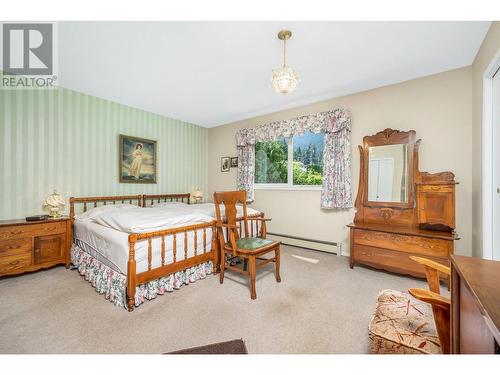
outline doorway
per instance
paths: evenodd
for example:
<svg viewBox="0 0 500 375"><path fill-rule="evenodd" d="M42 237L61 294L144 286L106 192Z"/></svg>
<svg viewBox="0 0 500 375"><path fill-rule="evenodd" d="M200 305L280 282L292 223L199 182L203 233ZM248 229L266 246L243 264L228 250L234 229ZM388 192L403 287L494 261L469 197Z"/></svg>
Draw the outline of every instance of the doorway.
<svg viewBox="0 0 500 375"><path fill-rule="evenodd" d="M496 260L500 260L500 52L499 52L486 71L484 75L483 84L483 258Z"/></svg>
<svg viewBox="0 0 500 375"><path fill-rule="evenodd" d="M500 260L500 73L500 69L498 69L492 79L492 118L493 148L492 146L493 155L492 159L493 161L493 202L492 206L493 210L493 223L492 259L496 260Z"/></svg>
<svg viewBox="0 0 500 375"><path fill-rule="evenodd" d="M369 162L368 191L368 197L369 201L391 202L394 201L393 196L393 192L394 158L386 158L381 157L377 158L370 158Z"/></svg>

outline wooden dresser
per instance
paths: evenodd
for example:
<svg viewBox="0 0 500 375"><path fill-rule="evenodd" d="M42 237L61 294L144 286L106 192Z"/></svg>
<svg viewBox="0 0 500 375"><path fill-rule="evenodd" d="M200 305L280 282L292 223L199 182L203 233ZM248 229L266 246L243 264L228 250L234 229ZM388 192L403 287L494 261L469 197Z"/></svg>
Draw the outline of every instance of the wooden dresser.
<svg viewBox="0 0 500 375"><path fill-rule="evenodd" d="M364 223L348 225L351 229L351 248L350 265L352 269L355 263L365 264L374 268L425 278L424 267L410 259L410 255L421 256L448 265L450 255L453 253L455 234L451 233L426 230L415 227L389 225L381 226L380 224Z"/></svg>
<svg viewBox="0 0 500 375"><path fill-rule="evenodd" d="M32 271L52 266L58 264L65 264L68 269L70 265L70 254L69 247L71 243L71 224L68 217L62 217L57 219L50 219L42 221L30 222L23 220L0 221L0 276L11 275Z"/></svg>
<svg viewBox="0 0 500 375"><path fill-rule="evenodd" d="M456 354L500 354L500 262L469 257L459 256L452 256L451 260L452 280L451 309L451 334L452 352Z"/></svg>
<svg viewBox="0 0 500 375"><path fill-rule="evenodd" d="M450 255L454 253L454 241L458 239L455 231L455 182L453 173L445 172L432 174L419 171L418 164L420 140L416 140L416 134L413 130L406 132L388 129L374 135L364 137L363 146L359 146L360 156L360 175L358 192L355 204L356 211L354 222L348 226L350 230L350 268L357 264L364 264L374 268L425 278L425 271L423 267L409 259L410 255L422 256L449 266Z"/></svg>

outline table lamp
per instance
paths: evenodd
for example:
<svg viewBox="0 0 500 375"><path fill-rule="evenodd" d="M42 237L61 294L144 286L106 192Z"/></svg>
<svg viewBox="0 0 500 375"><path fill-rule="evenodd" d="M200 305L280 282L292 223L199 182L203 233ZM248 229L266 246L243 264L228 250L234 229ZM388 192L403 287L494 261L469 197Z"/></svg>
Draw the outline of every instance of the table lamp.
<svg viewBox="0 0 500 375"><path fill-rule="evenodd" d="M54 189L54 193L48 196L44 202L44 206L46 206L50 207L50 211L49 216L52 218L58 218L62 215L59 212L61 208L65 205L65 201L63 197L56 192Z"/></svg>
<svg viewBox="0 0 500 375"><path fill-rule="evenodd" d="M195 189L192 195L193 199L194 199L195 203L200 203L203 197L203 195L202 191L198 188L196 189Z"/></svg>

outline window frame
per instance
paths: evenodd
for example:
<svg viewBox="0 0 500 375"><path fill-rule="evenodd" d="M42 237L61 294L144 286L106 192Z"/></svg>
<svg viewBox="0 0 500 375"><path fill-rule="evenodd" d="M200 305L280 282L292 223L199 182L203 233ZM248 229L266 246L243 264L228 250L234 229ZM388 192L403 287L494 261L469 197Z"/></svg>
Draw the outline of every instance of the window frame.
<svg viewBox="0 0 500 375"><path fill-rule="evenodd" d="M319 185L294 185L293 182L293 136L284 139L288 140L287 141L287 150L288 154L287 163L287 183L254 183L254 190L288 190L311 191L321 191L323 184Z"/></svg>

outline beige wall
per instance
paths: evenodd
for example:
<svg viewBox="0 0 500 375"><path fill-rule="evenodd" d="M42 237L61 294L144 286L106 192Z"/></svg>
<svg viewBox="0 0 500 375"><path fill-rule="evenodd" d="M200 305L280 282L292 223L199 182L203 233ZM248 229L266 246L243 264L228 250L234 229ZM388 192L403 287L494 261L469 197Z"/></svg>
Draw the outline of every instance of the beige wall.
<svg viewBox="0 0 500 375"><path fill-rule="evenodd" d="M493 22L480 48L472 66L472 92L473 96L472 111L472 144L473 148L472 159L472 192L473 216L472 235L473 255L481 258L483 253L482 248L482 138L483 74L492 60L499 51L500 47L500 22Z"/></svg>
<svg viewBox="0 0 500 375"><path fill-rule="evenodd" d="M352 165L353 197L356 197L359 172L359 155L356 146L362 142L363 136L375 133L388 127L403 130L414 129L422 140L420 156L420 169L428 172L453 171L458 182L456 203L457 230L461 238L457 245L457 254L471 255L471 222L472 156L471 134L472 100L471 96L472 68L467 67L414 80L270 114L209 129L208 140L208 188L207 197L211 197L214 191L236 188L236 167L225 173L220 171L220 156L237 156L235 144L235 133L238 129L341 107L349 109L352 114ZM320 209L320 191L270 191L256 190L254 207L265 211L267 216L273 218L268 231L348 244L348 229L344 226L353 220L354 209L341 211Z"/></svg>

